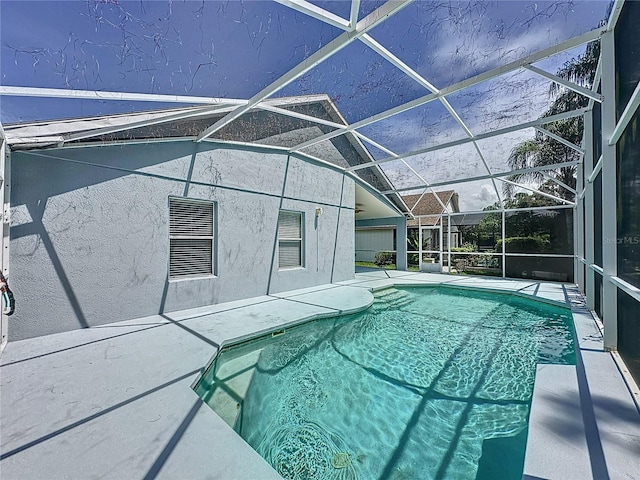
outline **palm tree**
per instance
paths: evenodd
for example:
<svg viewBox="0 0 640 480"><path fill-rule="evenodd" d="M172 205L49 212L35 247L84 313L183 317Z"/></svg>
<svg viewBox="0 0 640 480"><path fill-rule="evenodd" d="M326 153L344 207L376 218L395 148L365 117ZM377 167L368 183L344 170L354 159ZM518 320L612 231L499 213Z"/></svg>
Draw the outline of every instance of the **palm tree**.
<svg viewBox="0 0 640 480"><path fill-rule="evenodd" d="M522 142L513 148L508 159L509 166L514 170L518 170L579 160L579 152L537 131L534 138ZM584 54L567 62L558 70L557 75L587 88L592 87L600 52L600 45L598 41L588 44ZM553 82L549 90L550 97L555 97L553 102L542 116L545 117L587 106L588 98ZM540 185L540 190L568 200L573 196L571 192L549 179L541 172L527 172L513 175L507 178L514 182L534 182ZM584 126L582 116L554 122L546 126L547 130L577 145L581 145ZM571 166L545 172L573 189L576 184L576 166ZM505 195L512 198L515 190L513 185L505 183L503 187Z"/></svg>

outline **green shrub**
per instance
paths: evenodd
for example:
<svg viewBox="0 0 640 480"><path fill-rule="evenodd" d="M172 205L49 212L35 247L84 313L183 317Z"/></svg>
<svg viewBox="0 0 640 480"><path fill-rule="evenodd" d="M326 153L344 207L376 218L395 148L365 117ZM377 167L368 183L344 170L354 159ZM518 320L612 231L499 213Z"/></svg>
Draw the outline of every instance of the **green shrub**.
<svg viewBox="0 0 640 480"><path fill-rule="evenodd" d="M459 247L455 247L451 248L451 252L473 252L477 251L477 247L473 244L469 243L464 243Z"/></svg>
<svg viewBox="0 0 640 480"><path fill-rule="evenodd" d="M506 252L511 253L539 253L547 251L550 245L550 243L548 239L540 237L510 237L505 239ZM496 245L496 252L502 252L502 240L499 240Z"/></svg>
<svg viewBox="0 0 640 480"><path fill-rule="evenodd" d="M380 267L385 267L383 266L395 264L396 257L396 253L391 251L381 251L376 253L374 263Z"/></svg>

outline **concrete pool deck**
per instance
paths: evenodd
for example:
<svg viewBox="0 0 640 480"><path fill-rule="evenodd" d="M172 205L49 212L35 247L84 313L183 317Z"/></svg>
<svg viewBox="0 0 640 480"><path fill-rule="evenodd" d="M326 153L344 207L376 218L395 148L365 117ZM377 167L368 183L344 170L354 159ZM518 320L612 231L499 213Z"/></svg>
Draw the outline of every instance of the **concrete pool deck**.
<svg viewBox="0 0 640 480"><path fill-rule="evenodd" d="M5 479L109 478L114 479L158 478L277 479L281 477L205 404L190 388L221 345L229 340L278 329L297 321L357 311L368 306L373 300L371 291L395 285L439 284L500 289L572 306L580 352L578 366L539 365L531 413L524 478L573 479L640 478L640 413L611 354L603 351L599 328L573 285L565 284L393 271L371 271L356 274L355 280L138 319L9 343L2 355L0 371L0 478Z"/></svg>

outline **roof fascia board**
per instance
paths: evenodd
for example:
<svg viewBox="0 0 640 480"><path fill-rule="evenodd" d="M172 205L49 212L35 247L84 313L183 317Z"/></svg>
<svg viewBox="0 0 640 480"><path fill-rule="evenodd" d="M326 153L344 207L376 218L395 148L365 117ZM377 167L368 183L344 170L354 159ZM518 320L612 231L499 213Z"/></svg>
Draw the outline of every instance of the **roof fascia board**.
<svg viewBox="0 0 640 480"><path fill-rule="evenodd" d="M44 97L53 98L65 98L99 100L134 101L150 102L173 103L217 105L224 104L239 104L246 103L246 100L221 98L155 94L132 93L128 92L97 91L30 87L0 86L0 96Z"/></svg>
<svg viewBox="0 0 640 480"><path fill-rule="evenodd" d="M235 107L226 107L222 108L214 107L205 107L189 112L185 112L174 115L146 120L115 126L101 128L93 130L76 133L64 136L64 142L71 142L99 136L144 127L164 124L174 121L201 116L213 113L229 111Z"/></svg>
<svg viewBox="0 0 640 480"><path fill-rule="evenodd" d="M477 135L471 138L469 137L438 145L412 151L402 154L397 157L391 157L379 160L366 164L350 167L349 170L353 171L371 167L371 166L417 155L431 152L493 137L520 130L550 123L556 121L583 115L587 110L587 108L583 108L547 117L542 117L532 121Z"/></svg>
<svg viewBox="0 0 640 480"><path fill-rule="evenodd" d="M239 107L203 131L198 137L197 141L202 141L252 108L313 68L360 37L409 4L413 0L388 0L387 2L356 24L355 29L343 33L266 87L251 98L247 104Z"/></svg>
<svg viewBox="0 0 640 480"><path fill-rule="evenodd" d="M590 42L599 39L605 31L601 27L590 31L524 57L523 59L517 60L441 89L438 94L432 93L375 115L352 124L339 131L329 133L311 141L292 147L292 152L319 142L374 123L423 105L435 100L440 96L445 96L513 71L522 68L526 65L539 61L556 54Z"/></svg>

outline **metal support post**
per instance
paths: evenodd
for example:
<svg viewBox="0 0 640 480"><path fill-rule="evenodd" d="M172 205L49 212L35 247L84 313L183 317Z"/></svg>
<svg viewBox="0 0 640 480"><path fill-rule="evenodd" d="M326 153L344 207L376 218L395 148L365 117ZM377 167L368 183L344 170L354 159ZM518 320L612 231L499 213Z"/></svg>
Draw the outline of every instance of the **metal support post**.
<svg viewBox="0 0 640 480"><path fill-rule="evenodd" d="M595 228L594 223L594 207L593 202L594 190L592 181L585 184L585 193L583 198L584 210L585 234L584 251L587 268L585 270L585 293L588 308L593 311L595 308L595 277L596 273L588 267L594 263L595 254L594 237ZM585 149L586 151L583 163L583 169L584 177L587 178L591 175L593 168L593 159L594 155L593 146L593 111L591 110L585 114L584 118L585 140Z"/></svg>
<svg viewBox="0 0 640 480"><path fill-rule="evenodd" d="M503 207L501 214L501 226L502 250L501 254L502 258L502 278L506 278L506 243L505 239L506 235L505 236L506 230L506 214Z"/></svg>
<svg viewBox="0 0 640 480"><path fill-rule="evenodd" d="M613 31L609 31L603 35L601 43L602 68L601 89L603 95L602 110L602 189L603 275L603 293L602 312L604 327L604 344L605 350L613 351L617 349L617 288L611 279L617 276L617 211L616 144L609 146L609 141L612 137L616 125L615 44Z"/></svg>
<svg viewBox="0 0 640 480"><path fill-rule="evenodd" d="M451 242L452 238L451 225L451 217L450 213L448 213L447 218L447 234L448 238L447 243L448 269L448 273L451 273L452 268L451 261Z"/></svg>
<svg viewBox="0 0 640 480"><path fill-rule="evenodd" d="M576 194L576 206L573 211L574 219L573 225L574 225L574 260L574 280L583 294L585 290L584 279L585 265L581 262L585 258L584 247L584 228L583 224L584 204L584 198L579 199ZM580 163L577 167L577 180L576 184L578 193L582 191L584 187L584 165ZM584 137L586 144L586 134Z"/></svg>

